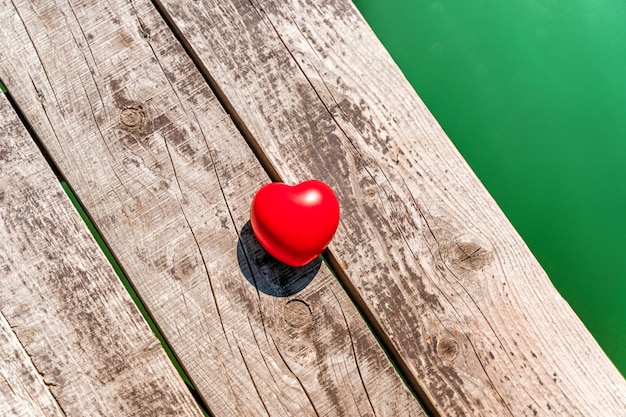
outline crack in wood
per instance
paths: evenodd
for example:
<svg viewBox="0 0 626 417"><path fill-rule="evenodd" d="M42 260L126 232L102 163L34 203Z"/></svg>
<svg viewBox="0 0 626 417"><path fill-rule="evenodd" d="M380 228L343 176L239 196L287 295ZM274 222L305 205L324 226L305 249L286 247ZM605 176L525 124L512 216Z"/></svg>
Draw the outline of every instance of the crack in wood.
<svg viewBox="0 0 626 417"><path fill-rule="evenodd" d="M434 408L417 381L408 370L408 365L404 362L383 330L381 325L377 322L357 290L351 284L337 259L326 248L324 257L329 259L328 265L334 275L335 275L364 320L372 331L380 346L392 363L394 367L428 415L434 415ZM177 38L200 72L222 106L229 115L238 130L247 143L261 165L272 181L277 182L283 181L274 165L258 143L235 108L219 86L178 27L166 8L160 0L151 0L156 8ZM308 78L291 52L278 31L268 19L270 25L306 78L331 117L335 119L333 113L326 105L312 83ZM258 7L250 0L249 3L260 16L264 11L262 7ZM352 143L349 134L342 129L340 124L335 120L345 137ZM358 153L358 147L353 143L354 148ZM281 353L281 358L288 368L285 361ZM373 174L369 175L374 178ZM302 385L301 381L297 381Z"/></svg>
<svg viewBox="0 0 626 417"><path fill-rule="evenodd" d="M36 134L34 130L9 91L6 91L5 96L16 115L31 138L36 145L44 159L60 183L65 183L66 181L60 169L48 152L45 146ZM104 253L111 253L103 238L101 238L86 211L81 205L77 197L73 197L72 201L74 205L81 207L78 210L83 220L99 242ZM136 294L131 293L132 298L137 304L145 319L149 321L157 332L156 335L160 340L155 340L155 348L161 348L161 344L166 344L166 341L160 333L156 325ZM57 387L60 385L54 382L46 380L45 376L37 367L31 355L25 347L23 347L33 366L41 377L43 383L48 387ZM203 412L210 415L207 407L203 400L199 397L195 388L192 384L186 384L189 390ZM50 393L54 398L58 406L65 415L63 408L52 391L50 389ZM184 373L180 364L177 364L177 368ZM117 269L121 271L121 267L118 264ZM66 191L71 192L69 185ZM7 320L12 330L13 328ZM19 339L16 333L16 337ZM171 351L168 346L168 350Z"/></svg>
<svg viewBox="0 0 626 417"><path fill-rule="evenodd" d="M346 324L346 328L348 332L349 342L350 340L350 346L352 353L357 369L360 381L363 387L370 407L375 417L377 417L376 411L373 405L367 388L365 384L359 363L355 348L355 345L351 330L344 312L339 300L334 291L332 292L336 300L343 318Z"/></svg>
<svg viewBox="0 0 626 417"><path fill-rule="evenodd" d="M39 381L42 382L47 389L46 391L54 401L54 405L59 409L63 416L67 416L53 389L52 388L60 386L59 384L46 380L46 376L38 367L31 354L23 343L20 337L15 331L15 327L7 318L0 307L0 321L6 323L14 336L13 339L19 343L20 351L25 354L28 359L28 363L36 373ZM14 390L12 385L1 372L0 374L15 397L17 394ZM27 373L27 369L23 369L23 372ZM24 381L23 384L28 385L28 382Z"/></svg>

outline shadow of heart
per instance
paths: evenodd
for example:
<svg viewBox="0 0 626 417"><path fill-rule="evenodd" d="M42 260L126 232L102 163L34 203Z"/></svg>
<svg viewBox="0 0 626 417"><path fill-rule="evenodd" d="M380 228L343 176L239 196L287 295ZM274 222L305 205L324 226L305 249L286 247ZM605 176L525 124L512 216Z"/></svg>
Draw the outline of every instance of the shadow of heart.
<svg viewBox="0 0 626 417"><path fill-rule="evenodd" d="M260 244L256 238L249 221L241 229L237 247L237 256L240 268L245 278L261 292L277 297L288 297L301 291L312 281L319 271L322 261L319 256L309 263L301 267L292 267L281 262L270 255Z"/></svg>

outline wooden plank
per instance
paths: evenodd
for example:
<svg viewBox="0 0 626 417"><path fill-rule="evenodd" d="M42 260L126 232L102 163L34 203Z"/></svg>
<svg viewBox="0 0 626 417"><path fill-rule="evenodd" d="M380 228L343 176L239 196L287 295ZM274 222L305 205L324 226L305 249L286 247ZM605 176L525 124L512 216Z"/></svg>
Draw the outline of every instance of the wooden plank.
<svg viewBox="0 0 626 417"><path fill-rule="evenodd" d="M11 416L203 416L198 406L106 259L35 144L4 96L0 96L0 289L0 416Z"/></svg>
<svg viewBox="0 0 626 417"><path fill-rule="evenodd" d="M27 353L10 327L0 310L0 415L11 417L38 417L43 416L62 417L63 413L41 376L37 371Z"/></svg>
<svg viewBox="0 0 626 417"><path fill-rule="evenodd" d="M357 415L424 415L417 401L406 388L359 314L330 272L318 261L302 269L290 269L273 262L251 236L247 223L252 194L269 179L189 58L149 1L115 1L103 2L75 1L54 5L2 1L5 12L0 23L0 46L8 57L0 60L0 76L92 217L203 398L215 415L309 415L332 416Z"/></svg>
<svg viewBox="0 0 626 417"><path fill-rule="evenodd" d="M435 415L547 415L616 416L625 414L626 383L557 291L509 222L443 132L349 0L310 1L298 0L252 1L160 0L165 14L213 80L228 106L269 170L291 184L311 177L324 180L338 191L343 213L341 224L330 250L335 266L411 382Z"/></svg>

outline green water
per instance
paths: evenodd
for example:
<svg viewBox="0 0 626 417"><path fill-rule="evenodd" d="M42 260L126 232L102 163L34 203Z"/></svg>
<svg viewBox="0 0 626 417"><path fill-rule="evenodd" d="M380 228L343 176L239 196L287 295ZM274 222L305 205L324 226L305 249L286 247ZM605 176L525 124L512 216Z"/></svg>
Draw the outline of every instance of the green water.
<svg viewBox="0 0 626 417"><path fill-rule="evenodd" d="M355 3L424 101L522 236L558 288L621 372L626 376L626 194L626 2L622 0L508 0L459 0L437 1L405 0L355 0Z"/></svg>

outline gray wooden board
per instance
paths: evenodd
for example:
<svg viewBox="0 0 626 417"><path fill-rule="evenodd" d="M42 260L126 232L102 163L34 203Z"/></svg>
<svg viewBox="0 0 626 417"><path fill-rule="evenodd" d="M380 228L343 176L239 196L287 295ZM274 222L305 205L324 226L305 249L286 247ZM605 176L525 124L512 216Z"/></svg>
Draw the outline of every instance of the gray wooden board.
<svg viewBox="0 0 626 417"><path fill-rule="evenodd" d="M60 169L81 200L206 403L216 416L309 415L332 416L359 415L423 415L420 405L405 386L362 318L330 272L319 260L299 270L290 269L274 261L258 246L247 225L251 196L269 179L189 58L152 5L146 1L72 1L60 4L2 0L0 19L0 75Z"/></svg>
<svg viewBox="0 0 626 417"><path fill-rule="evenodd" d="M343 212L339 231L330 247L334 263L357 302L362 305L409 380L436 415L533 415L620 416L626 413L626 382L554 287L526 246L423 104L349 0L308 1L302 0L251 1L159 0L164 11L213 81L262 160L285 181L293 184L308 178L323 179L337 191Z"/></svg>
<svg viewBox="0 0 626 417"><path fill-rule="evenodd" d="M3 417L48 416L202 416L200 409L139 312L38 149L4 95L0 95L0 413Z"/></svg>
<svg viewBox="0 0 626 417"><path fill-rule="evenodd" d="M62 417L63 413L43 379L33 364L28 354L2 314L0 309L0 415L10 417L39 417L43 416Z"/></svg>

